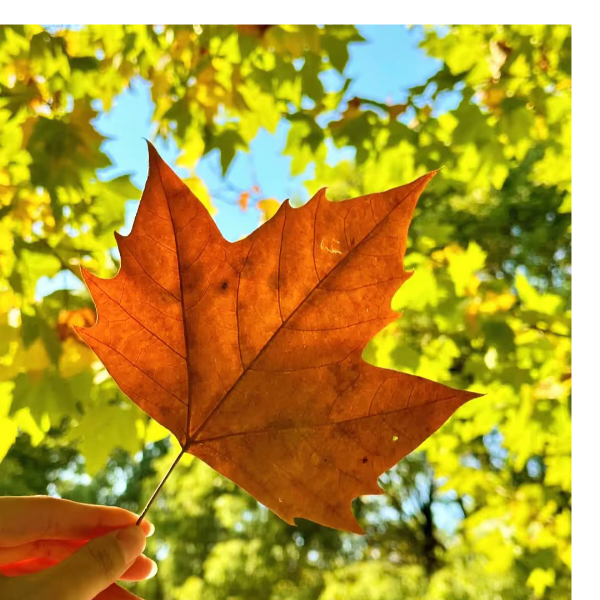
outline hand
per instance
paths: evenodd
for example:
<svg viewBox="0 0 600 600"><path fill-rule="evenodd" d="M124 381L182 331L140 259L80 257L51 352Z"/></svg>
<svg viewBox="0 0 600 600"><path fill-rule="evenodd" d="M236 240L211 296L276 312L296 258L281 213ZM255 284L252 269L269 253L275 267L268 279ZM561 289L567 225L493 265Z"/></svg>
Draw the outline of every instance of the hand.
<svg viewBox="0 0 600 600"><path fill-rule="evenodd" d="M117 579L135 581L151 578L156 572L156 563L142 554L147 536L153 533L154 527L145 519L136 527L137 515L121 508L88 505L44 496L0 498L0 599L8 600L133 600L137 597L114 583Z"/></svg>

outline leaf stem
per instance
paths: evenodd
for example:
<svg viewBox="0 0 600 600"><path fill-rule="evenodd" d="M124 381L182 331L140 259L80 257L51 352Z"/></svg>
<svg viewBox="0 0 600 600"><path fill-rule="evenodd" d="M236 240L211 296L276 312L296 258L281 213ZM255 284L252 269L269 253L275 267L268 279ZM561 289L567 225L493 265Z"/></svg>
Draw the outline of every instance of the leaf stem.
<svg viewBox="0 0 600 600"><path fill-rule="evenodd" d="M188 444L182 447L180 452L177 456L153 493L139 517L136 523L138 527L148 511L158 495L163 486L175 468L185 452L188 448Z"/></svg>

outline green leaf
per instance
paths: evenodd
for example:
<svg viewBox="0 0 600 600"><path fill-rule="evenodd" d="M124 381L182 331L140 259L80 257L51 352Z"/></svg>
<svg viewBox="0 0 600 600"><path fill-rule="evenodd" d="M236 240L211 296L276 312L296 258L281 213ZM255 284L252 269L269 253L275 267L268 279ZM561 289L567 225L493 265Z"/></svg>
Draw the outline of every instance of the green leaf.
<svg viewBox="0 0 600 600"><path fill-rule="evenodd" d="M505 354L514 351L515 347L515 334L511 327L505 322L498 320L487 320L483 322L482 328L486 339L486 345L495 348Z"/></svg>
<svg viewBox="0 0 600 600"><path fill-rule="evenodd" d="M109 181L95 182L89 186L89 194L90 204L88 212L95 217L94 233L97 238L108 233L112 236L113 231L122 227L125 219L125 204L127 200L139 199L139 190L132 184L128 175L124 175Z"/></svg>
<svg viewBox="0 0 600 600"><path fill-rule="evenodd" d="M302 87L302 92L307 96L316 102L318 102L323 98L325 93L323 85L319 77L319 73L321 66L321 59L318 54L311 52L307 52L305 55L305 61L301 71Z"/></svg>
<svg viewBox="0 0 600 600"><path fill-rule="evenodd" d="M237 149L244 149L247 147L245 142L238 132L232 129L227 129L210 137L206 142L206 153L215 148L220 150L222 174L225 175L236 153Z"/></svg>
<svg viewBox="0 0 600 600"><path fill-rule="evenodd" d="M27 149L31 156L30 172L32 185L45 187L57 199L56 190L61 187L69 187L81 190L87 178L98 169L111 165L109 159L100 150L100 145L104 139L94 128L90 122L98 114L84 102L78 101L71 113L60 119L41 117L37 119L27 143Z"/></svg>
<svg viewBox="0 0 600 600"><path fill-rule="evenodd" d="M333 66L339 73L343 73L349 58L349 54L347 41L339 38L333 35L325 34L322 38L321 42L327 52L330 61Z"/></svg>
<svg viewBox="0 0 600 600"><path fill-rule="evenodd" d="M30 375L21 372L14 380L13 399L10 410L11 415L23 408L28 408L36 423L44 429L50 426L59 426L66 419L70 419L72 415L76 413L76 406L77 398L73 395L69 381L64 379L55 370L47 369L40 374Z"/></svg>
<svg viewBox="0 0 600 600"><path fill-rule="evenodd" d="M33 81L26 84L19 81L11 88L0 85L0 107L5 108L15 115L23 108L27 108L32 101L40 97L38 89Z"/></svg>
<svg viewBox="0 0 600 600"><path fill-rule="evenodd" d="M136 421L139 417L139 413L128 403L121 406L98 401L92 405L88 405L83 415L72 429L69 435L73 439L77 441L80 452L84 456L86 464L86 471L94 477L104 466L116 448L122 448L133 455L141 449L141 443L136 434Z"/></svg>
<svg viewBox="0 0 600 600"><path fill-rule="evenodd" d="M37 315L30 315L23 313L21 315L21 323L22 321L21 330L23 343L25 348L29 348L34 341L40 336L40 328L43 322Z"/></svg>

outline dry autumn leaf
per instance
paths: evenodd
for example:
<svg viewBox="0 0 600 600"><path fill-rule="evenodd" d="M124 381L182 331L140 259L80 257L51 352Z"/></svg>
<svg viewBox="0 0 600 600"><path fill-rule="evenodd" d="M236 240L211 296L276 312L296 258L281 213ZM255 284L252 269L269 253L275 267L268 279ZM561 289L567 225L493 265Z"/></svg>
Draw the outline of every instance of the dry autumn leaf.
<svg viewBox="0 0 600 600"><path fill-rule="evenodd" d="M250 196L249 192L242 192L239 197L238 202L238 204L243 211L245 211L248 209L248 205L250 197Z"/></svg>
<svg viewBox="0 0 600 600"><path fill-rule="evenodd" d="M382 493L376 479L439 428L460 405L479 394L458 390L418 377L372 366L360 358L365 345L382 328L399 317L389 306L394 293L410 275L403 268L407 231L418 197L434 173L392 190L340 202L328 202L323 189L304 206L294 209L285 201L274 216L247 238L232 244L225 240L202 205L150 145L150 173L130 236L116 236L123 263L116 277L105 281L84 270L84 276L99 313L95 326L77 331L101 359L122 390L147 413L175 434L183 448L235 482L290 524L299 516L333 528L362 532L351 511L351 500L359 495Z"/></svg>

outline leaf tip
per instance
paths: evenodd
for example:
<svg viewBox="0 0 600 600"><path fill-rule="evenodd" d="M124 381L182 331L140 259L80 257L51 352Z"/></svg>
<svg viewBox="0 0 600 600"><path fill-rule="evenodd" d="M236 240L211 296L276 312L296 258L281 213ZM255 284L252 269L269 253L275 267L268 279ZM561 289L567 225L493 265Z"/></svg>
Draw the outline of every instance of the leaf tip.
<svg viewBox="0 0 600 600"><path fill-rule="evenodd" d="M153 164L162 162L162 159L156 148L148 139L144 138L146 142L148 151L149 159L149 167L151 168Z"/></svg>
<svg viewBox="0 0 600 600"><path fill-rule="evenodd" d="M322 187L317 191L309 201L309 202L316 201L322 201L320 200L328 201L327 194L327 187Z"/></svg>
<svg viewBox="0 0 600 600"><path fill-rule="evenodd" d="M432 179L439 173L440 169L436 169L429 172L418 178L414 183L421 184L421 191L425 188Z"/></svg>
<svg viewBox="0 0 600 600"><path fill-rule="evenodd" d="M462 405L463 404L465 404L470 401L489 395L485 393L481 393L470 391L465 390L461 392Z"/></svg>
<svg viewBox="0 0 600 600"><path fill-rule="evenodd" d="M122 235L122 234L115 230L113 233L115 239L118 247L121 252L121 248L123 241L124 240L125 240L127 236Z"/></svg>
<svg viewBox="0 0 600 600"><path fill-rule="evenodd" d="M353 516L352 522L353 521L352 523L348 523L347 530L352 533L358 534L359 535L365 535L365 531L359 524Z"/></svg>
<svg viewBox="0 0 600 600"><path fill-rule="evenodd" d="M81 339L84 342L89 345L88 342L89 337L87 331L93 327L82 327L74 324L73 329L75 332Z"/></svg>
<svg viewBox="0 0 600 600"><path fill-rule="evenodd" d="M90 288L90 284L92 283L95 276L87 269L85 267L81 266L80 265L80 269L81 275L88 289Z"/></svg>
<svg viewBox="0 0 600 600"><path fill-rule="evenodd" d="M98 306L98 293L104 294L100 284L102 282L111 281L109 280L105 280L95 275L88 270L83 267L80 267L81 274L85 284L93 300L95 305Z"/></svg>

